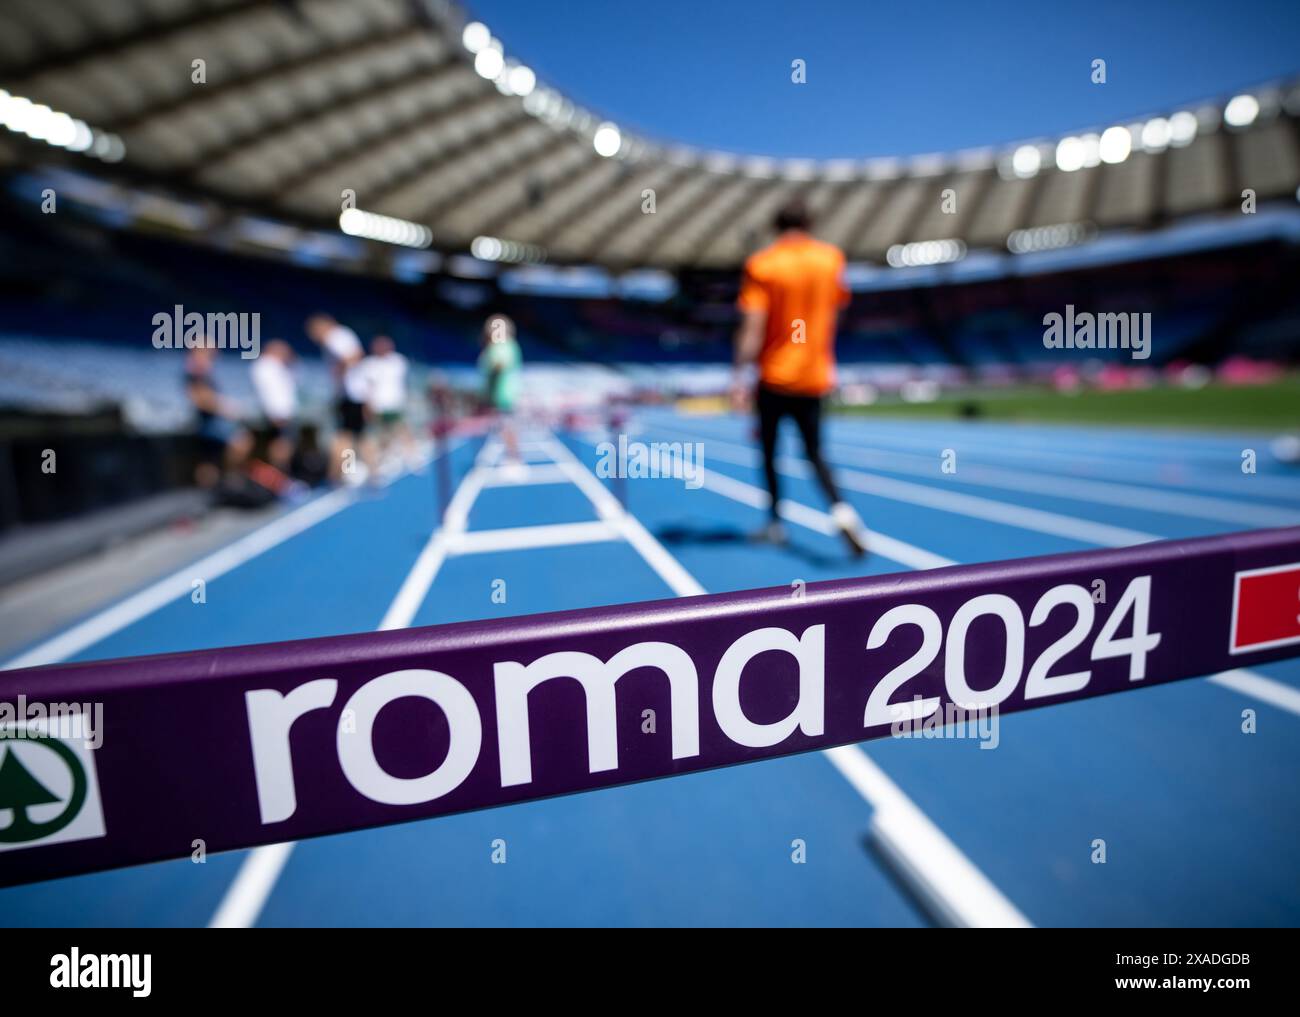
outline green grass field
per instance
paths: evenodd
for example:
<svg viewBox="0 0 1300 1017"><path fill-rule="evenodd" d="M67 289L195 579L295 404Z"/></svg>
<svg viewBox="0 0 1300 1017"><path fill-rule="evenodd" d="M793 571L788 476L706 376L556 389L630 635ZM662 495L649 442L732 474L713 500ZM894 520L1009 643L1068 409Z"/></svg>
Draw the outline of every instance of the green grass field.
<svg viewBox="0 0 1300 1017"><path fill-rule="evenodd" d="M1290 376L1281 381L1263 385L1233 387L1212 385L1199 389L1160 386L1147 389L1107 392L1083 391L1073 395L1062 394L1043 388L1019 388L995 391L979 390L948 394L930 403L880 402L871 406L839 407L838 412L855 415L941 419L963 417L988 420L1198 428L1251 429L1282 432L1300 430L1300 377Z"/></svg>

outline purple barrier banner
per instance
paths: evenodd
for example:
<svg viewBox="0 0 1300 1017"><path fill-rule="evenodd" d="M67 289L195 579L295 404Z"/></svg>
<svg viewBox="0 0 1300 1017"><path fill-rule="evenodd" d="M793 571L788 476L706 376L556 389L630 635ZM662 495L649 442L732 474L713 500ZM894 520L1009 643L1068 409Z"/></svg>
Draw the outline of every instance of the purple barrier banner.
<svg viewBox="0 0 1300 1017"><path fill-rule="evenodd" d="M0 885L333 833L572 793L886 737L970 711L1001 714L1189 678L1300 654L1300 527L866 578L425 628L0 672Z"/></svg>

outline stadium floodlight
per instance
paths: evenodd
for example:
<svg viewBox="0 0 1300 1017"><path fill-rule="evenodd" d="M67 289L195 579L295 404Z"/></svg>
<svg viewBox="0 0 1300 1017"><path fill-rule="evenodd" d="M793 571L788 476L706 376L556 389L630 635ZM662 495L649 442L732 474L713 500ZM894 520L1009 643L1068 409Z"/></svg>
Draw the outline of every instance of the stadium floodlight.
<svg viewBox="0 0 1300 1017"><path fill-rule="evenodd" d="M887 250L886 259L891 267L898 268L928 266L954 262L959 260L965 256L967 248L965 243L958 239L944 239L893 245Z"/></svg>
<svg viewBox="0 0 1300 1017"><path fill-rule="evenodd" d="M120 137L114 134L106 134L101 136L106 139L106 150L102 156L104 161L112 163L120 162L125 157L125 146Z"/></svg>
<svg viewBox="0 0 1300 1017"><path fill-rule="evenodd" d="M475 58L474 65L475 71L482 77L489 80L495 80L503 71L505 63L502 51L496 45L489 45L478 52Z"/></svg>
<svg viewBox="0 0 1300 1017"><path fill-rule="evenodd" d="M863 169L868 179L875 180L888 180L897 179L903 175L904 166L901 160L895 157L871 158L865 162Z"/></svg>
<svg viewBox="0 0 1300 1017"><path fill-rule="evenodd" d="M704 162L705 169L712 173L721 174L731 173L735 170L737 163L736 157L728 153L722 152L713 152L706 156Z"/></svg>
<svg viewBox="0 0 1300 1017"><path fill-rule="evenodd" d="M50 144L66 149L77 137L77 130L73 118L62 112L52 112L48 120L45 140Z"/></svg>
<svg viewBox="0 0 1300 1017"><path fill-rule="evenodd" d="M348 235L396 245L422 249L431 245L433 233L428 227L405 220L355 208L344 209L339 218L340 230Z"/></svg>
<svg viewBox="0 0 1300 1017"><path fill-rule="evenodd" d="M1198 129L1198 120L1196 115L1189 111L1181 111L1172 115L1169 119L1169 143L1176 147L1181 147L1191 143L1197 135Z"/></svg>
<svg viewBox="0 0 1300 1017"><path fill-rule="evenodd" d="M911 157L908 168L909 174L912 178L923 177L932 177L941 175L947 171L948 165L947 157L941 153L929 153Z"/></svg>
<svg viewBox="0 0 1300 1017"><path fill-rule="evenodd" d="M546 251L542 247L489 236L479 236L474 238L470 245L470 254L479 261L492 262L539 264L546 260Z"/></svg>
<svg viewBox="0 0 1300 1017"><path fill-rule="evenodd" d="M523 97L529 96L534 90L536 83L535 73L528 67L521 64L513 67L510 71L508 77L508 84L511 91L516 95Z"/></svg>
<svg viewBox="0 0 1300 1017"><path fill-rule="evenodd" d="M462 43L465 49L472 54L477 54L487 48L492 39L490 32L486 25L481 22L474 21L467 24L462 31Z"/></svg>
<svg viewBox="0 0 1300 1017"><path fill-rule="evenodd" d="M87 154L108 162L119 162L125 155L125 146L117 135L94 131L82 121L46 105L34 103L26 97L12 95L0 89L0 125L12 132L69 151Z"/></svg>
<svg viewBox="0 0 1300 1017"><path fill-rule="evenodd" d="M1022 145L1016 149L1012 157L1012 169L1017 177L1030 178L1037 174L1041 166L1041 153L1036 145Z"/></svg>
<svg viewBox="0 0 1300 1017"><path fill-rule="evenodd" d="M1258 100L1251 94L1242 94L1233 97L1227 104L1223 112L1224 121L1229 127L1242 128L1250 126L1258 116L1260 108Z"/></svg>
<svg viewBox="0 0 1300 1017"><path fill-rule="evenodd" d="M551 88L536 88L524 98L524 109L528 114L541 118L549 118L552 107L558 103L558 96Z"/></svg>
<svg viewBox="0 0 1300 1017"><path fill-rule="evenodd" d="M822 167L824 179L828 181L846 181L854 179L858 173L858 166L855 161L848 159L836 159L825 162Z"/></svg>
<svg viewBox="0 0 1300 1017"><path fill-rule="evenodd" d="M1161 116L1148 120L1143 126L1140 140L1144 150L1150 152L1156 152L1163 151L1168 146L1171 139L1171 133L1170 122Z"/></svg>
<svg viewBox="0 0 1300 1017"><path fill-rule="evenodd" d="M1083 166L1088 169L1100 165L1100 136L1095 133L1087 133L1080 138L1083 148Z"/></svg>
<svg viewBox="0 0 1300 1017"><path fill-rule="evenodd" d="M33 139L43 141L48 140L54 112L51 108L43 104L33 104L28 106L24 118L24 132Z"/></svg>
<svg viewBox="0 0 1300 1017"><path fill-rule="evenodd" d="M29 134L29 127L32 122L32 109L33 105L29 99L21 96L6 96L0 109L0 116L5 127L15 133Z"/></svg>
<svg viewBox="0 0 1300 1017"><path fill-rule="evenodd" d="M1126 160L1132 151L1132 137L1127 127L1113 126L1103 132L1099 141L1099 156L1102 162L1109 164L1117 164Z"/></svg>
<svg viewBox="0 0 1300 1017"><path fill-rule="evenodd" d="M817 165L815 161L804 159L786 160L782 168L782 174L787 180L806 181L816 179Z"/></svg>
<svg viewBox="0 0 1300 1017"><path fill-rule="evenodd" d="M1091 239L1095 231L1091 223L1073 222L1013 230L1007 237L1007 249L1014 254L1026 254L1059 249L1075 246Z"/></svg>
<svg viewBox="0 0 1300 1017"><path fill-rule="evenodd" d="M1083 139L1070 135L1059 142L1056 149L1056 164L1058 169L1065 172L1072 172L1084 167L1086 154Z"/></svg>
<svg viewBox="0 0 1300 1017"><path fill-rule="evenodd" d="M69 151L78 152L86 152L91 146L94 140L94 134L83 121L74 119L74 137L66 146Z"/></svg>
<svg viewBox="0 0 1300 1017"><path fill-rule="evenodd" d="M593 137L593 146L598 155L608 158L617 154L622 146L622 137L618 127L610 122L604 122L596 130Z"/></svg>

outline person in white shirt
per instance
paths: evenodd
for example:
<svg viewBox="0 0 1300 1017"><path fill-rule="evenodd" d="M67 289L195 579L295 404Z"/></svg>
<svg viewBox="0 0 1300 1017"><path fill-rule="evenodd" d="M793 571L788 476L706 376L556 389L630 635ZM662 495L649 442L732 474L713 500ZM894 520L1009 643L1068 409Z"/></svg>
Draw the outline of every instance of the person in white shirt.
<svg viewBox="0 0 1300 1017"><path fill-rule="evenodd" d="M371 344L371 353L360 365L366 388L366 406L369 423L378 436L380 461L386 460L395 439L409 462L414 459L414 444L411 432L405 420L409 363L403 355L397 352L391 337L381 335L374 338Z"/></svg>
<svg viewBox="0 0 1300 1017"><path fill-rule="evenodd" d="M297 437L298 409L297 385L292 366L295 356L288 343L280 339L275 339L266 344L251 368L251 381L265 421L268 438L268 456L272 464L286 474L289 470Z"/></svg>
<svg viewBox="0 0 1300 1017"><path fill-rule="evenodd" d="M365 404L367 388L361 365L364 358L364 348L356 333L327 314L317 312L307 320L305 329L309 338L320 346L328 359L338 387L336 406L337 416L330 475L334 479L363 480L370 473L373 456L370 444L364 437L366 423ZM356 462L356 451L360 452L361 463Z"/></svg>

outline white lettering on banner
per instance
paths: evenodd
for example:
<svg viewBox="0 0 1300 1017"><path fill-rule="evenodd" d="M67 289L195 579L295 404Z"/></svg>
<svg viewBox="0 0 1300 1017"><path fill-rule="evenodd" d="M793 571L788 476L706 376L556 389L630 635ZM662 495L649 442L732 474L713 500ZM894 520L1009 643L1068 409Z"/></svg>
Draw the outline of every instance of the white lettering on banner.
<svg viewBox="0 0 1300 1017"><path fill-rule="evenodd" d="M863 729L924 719L940 707L940 696L894 699L908 682L925 672L943 654L943 680L949 699L967 708L988 708L1007 701L1025 679L1022 695L1027 701L1079 693L1091 682L1091 669L1053 676L1049 671L1088 638L1098 613L1088 590L1074 583L1047 589L1031 610L1028 628L1043 626L1058 608L1074 612L1074 624L1031 662L1026 679L1026 622L1018 602L1002 594L977 594L958 607L946 627L933 608L916 603L893 606L873 622L865 647L868 652L886 647L897 629L915 625L921 632L920 648L878 680L865 675ZM374 801L394 805L419 805L441 798L460 786L480 762L483 737L482 719L472 694L452 675L435 670L405 669L379 676L359 686L341 710L351 723L337 725L336 749L342 772L355 791ZM560 650L527 663L498 660L493 667L501 787L526 785L533 781L529 696L538 686L561 677L578 681L585 697L589 774L619 769L616 684L637 669L653 668L668 679L673 760L700 755L700 699L697 666L686 650L670 642L650 641L632 644L605 661L589 653ZM765 627L742 634L723 653L714 673L710 698L716 724L732 743L749 748L775 747L797 733L816 738L825 733L825 624L814 624L798 636L783 627ZM285 693L272 689L251 690L244 694L262 824L280 823L295 814L297 801L290 731L302 715L333 706L339 689L336 679L316 679ZM431 701L444 712L450 734L447 756L431 772L419 777L396 777L384 770L375 754L373 728L380 711L396 700L415 697ZM1133 578L1093 639L1091 661L1128 657L1130 682L1146 678L1146 656L1161 643L1161 634L1149 632L1151 576ZM772 651L790 655L797 666L797 700L783 719L759 724L745 715L741 705L741 680L748 664ZM967 642L976 619L991 619L1003 627L1005 651L1000 675L991 689L972 690L966 670ZM1118 635L1127 623L1130 635Z"/></svg>
<svg viewBox="0 0 1300 1017"><path fill-rule="evenodd" d="M580 682L586 697L589 773L618 769L615 686L620 677L637 668L648 667L662 671L669 679L672 726L672 753L674 760L699 755L698 678L695 665L683 649L665 642L644 642L625 648L605 663L588 653L560 652L545 655L527 666L513 661L497 663L494 668L502 787L531 783L532 779L531 748L527 695L539 685L554 678L569 677Z"/></svg>
<svg viewBox="0 0 1300 1017"><path fill-rule="evenodd" d="M440 671L410 669L388 673L361 686L349 700L344 712L356 716L356 732L337 731L337 752L345 775L354 788L370 799L391 805L411 805L434 800L452 791L462 783L477 763L482 743L482 724L474 699L461 683ZM430 773L418 778L396 778L382 769L374 753L373 725L380 711L391 702L408 697L425 698L442 708L451 733L446 758Z"/></svg>
<svg viewBox="0 0 1300 1017"><path fill-rule="evenodd" d="M272 689L251 690L244 695L249 719L250 737L262 824L268 824L288 819L296 810L296 794L289 738L292 724L306 713L331 706L337 692L337 680L319 679L299 686L286 695Z"/></svg>
<svg viewBox="0 0 1300 1017"><path fill-rule="evenodd" d="M713 686L713 705L716 719L725 734L735 743L749 747L769 747L784 741L798 729L808 736L820 736L824 730L824 625L809 626L800 638L782 628L764 628L746 634L738 639L727 649L718 665ZM795 707L785 719L768 724L759 724L751 721L744 715L739 699L741 675L747 663L760 654L771 650L791 654L799 665L799 697Z"/></svg>

